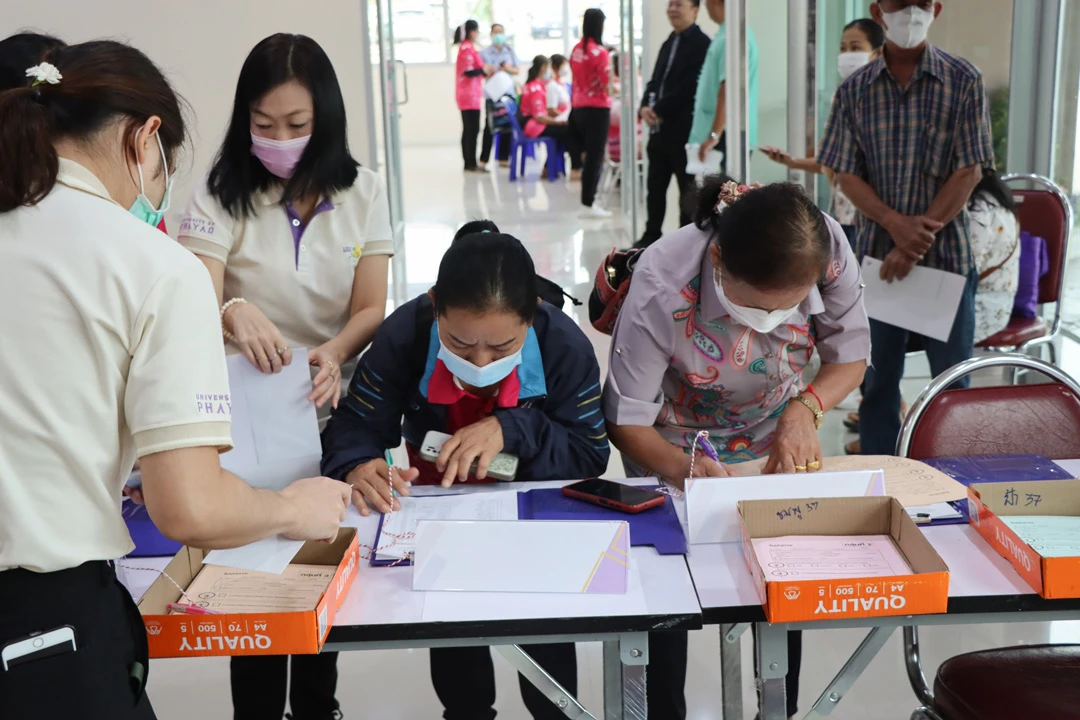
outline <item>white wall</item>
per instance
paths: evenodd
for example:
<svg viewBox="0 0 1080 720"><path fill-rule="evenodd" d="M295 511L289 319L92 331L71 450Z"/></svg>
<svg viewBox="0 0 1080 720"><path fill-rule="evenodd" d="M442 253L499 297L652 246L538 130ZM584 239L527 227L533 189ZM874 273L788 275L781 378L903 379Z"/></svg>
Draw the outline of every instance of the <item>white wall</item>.
<svg viewBox="0 0 1080 720"><path fill-rule="evenodd" d="M186 0L181 4L141 0L0 0L0 38L25 28L50 33L72 42L109 37L129 41L160 65L193 109L191 121L192 148L181 163L168 224L173 229L195 183L203 174L211 161L230 115L236 80L245 57L258 41L275 32L293 32L311 36L325 49L335 66L345 98L349 120L351 149L360 162L370 165L365 91L370 75L370 65L361 55L361 2L357 0L322 0L316 9L309 4L278 0Z"/></svg>
<svg viewBox="0 0 1080 720"><path fill-rule="evenodd" d="M451 64L414 64L407 67L409 102L400 107L400 126L403 145L413 146L457 144L461 140L461 121L454 94L455 66Z"/></svg>

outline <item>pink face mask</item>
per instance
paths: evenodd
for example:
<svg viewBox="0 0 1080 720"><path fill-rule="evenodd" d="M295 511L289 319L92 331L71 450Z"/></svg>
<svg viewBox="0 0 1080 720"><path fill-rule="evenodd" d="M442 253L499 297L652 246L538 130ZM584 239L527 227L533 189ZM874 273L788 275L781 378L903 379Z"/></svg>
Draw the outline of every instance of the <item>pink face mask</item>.
<svg viewBox="0 0 1080 720"><path fill-rule="evenodd" d="M303 154L311 136L309 135L286 141L281 141L265 138L251 133L252 142L251 153L260 160L267 170L279 178L288 179L292 177L295 168Z"/></svg>

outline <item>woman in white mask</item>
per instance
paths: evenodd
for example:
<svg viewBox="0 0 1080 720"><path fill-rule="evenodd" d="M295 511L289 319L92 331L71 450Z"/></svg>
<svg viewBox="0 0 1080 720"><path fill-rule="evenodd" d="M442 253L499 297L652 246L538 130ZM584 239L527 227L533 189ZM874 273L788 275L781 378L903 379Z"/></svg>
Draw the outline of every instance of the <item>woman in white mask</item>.
<svg viewBox="0 0 1080 720"><path fill-rule="evenodd" d="M294 361L294 349L306 347L312 380L310 396L323 424L338 401L360 352L369 344L385 313L388 261L394 250L387 195L378 174L358 166L348 150L344 101L333 66L322 48L310 37L278 33L261 41L249 54L240 71L230 123L212 168L188 205L179 232L179 242L196 254L209 271L216 294L220 327L229 354L242 354L262 373L276 373ZM233 658L232 685L235 720L279 720L285 712L288 658L279 656ZM329 720L338 716L336 653L293 657L288 697L295 719Z"/></svg>
<svg viewBox="0 0 1080 720"><path fill-rule="evenodd" d="M838 73L844 81L880 55L885 42L885 32L880 25L870 18L861 18L850 23L843 29L838 60ZM795 158L780 148L764 147L763 151L768 158L789 168L812 173L824 173L830 181L832 196L830 214L840 223L849 239L853 241L857 212L854 206L841 190L832 172L819 164L813 155L806 158Z"/></svg>
<svg viewBox="0 0 1080 720"><path fill-rule="evenodd" d="M435 288L398 308L382 324L369 351L361 357L347 395L334 412L323 436L325 473L353 485L354 503L363 515L399 509L400 503L391 493L390 482L399 495L409 495L410 484L492 483L487 469L498 452L517 458L516 482L596 477L605 471L610 453L601 410L599 368L591 343L572 318L551 305L539 301L535 268L527 251L518 239L497 232L492 223L476 222L463 227L441 260ZM491 655L487 647L431 649L431 677L448 720L494 719L495 679ZM574 644L558 643L528 647L527 652L573 695L578 688ZM566 716L522 677L521 695L534 720L555 720ZM450 434L435 462L427 462L419 452L430 432ZM383 457L404 440L412 468L391 471Z"/></svg>
<svg viewBox="0 0 1080 720"><path fill-rule="evenodd" d="M663 237L640 255L612 337L609 371L604 391L604 410L612 443L621 451L627 477L657 475L680 489L689 476L727 476L731 464L767 457L766 473L814 472L821 468L821 446L817 436L824 414L860 384L870 355L869 324L862 300L863 292L859 266L839 224L819 211L799 186L784 183L748 189L722 178L710 178L701 192L695 223ZM796 714L800 641L794 632L789 643L788 715ZM822 366L811 384L803 372L817 351ZM652 657L657 663L685 665L685 644L680 658Z"/></svg>

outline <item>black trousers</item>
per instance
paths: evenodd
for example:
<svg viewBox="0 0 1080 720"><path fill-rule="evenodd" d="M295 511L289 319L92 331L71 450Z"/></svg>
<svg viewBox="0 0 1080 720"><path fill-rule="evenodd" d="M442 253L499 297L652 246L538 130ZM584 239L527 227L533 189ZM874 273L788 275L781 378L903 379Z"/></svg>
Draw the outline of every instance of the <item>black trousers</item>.
<svg viewBox="0 0 1080 720"><path fill-rule="evenodd" d="M457 648L431 648L430 653L431 676L434 688L444 708L443 720L491 720L497 716L493 707L496 697L494 668L490 647L462 647ZM522 646L528 654L571 694L577 695L577 670L575 646L571 643ZM519 675L519 682L522 699L534 720L565 720L565 715L525 678Z"/></svg>
<svg viewBox="0 0 1080 720"><path fill-rule="evenodd" d="M330 652L314 655L278 656L245 656L232 658L230 668L234 720L280 720L285 712L289 667L291 660L291 682L288 700L294 720L331 720L339 707L335 694L337 682L337 653Z"/></svg>
<svg viewBox="0 0 1080 720"><path fill-rule="evenodd" d="M100 561L49 574L17 569L0 572L0 648L36 632L47 632L68 624L74 628L77 650L18 665L5 672L0 664L0 715L6 720L36 720L44 718L107 718L111 720L154 720L155 716L144 690L149 664L145 627L127 590L120 585L110 564Z"/></svg>
<svg viewBox="0 0 1080 720"><path fill-rule="evenodd" d="M687 670L688 644L688 633L684 631L649 632L649 655L650 661L646 669L646 682L648 713L648 718L659 720L686 720L687 710L685 695L685 682Z"/></svg>
<svg viewBox="0 0 1080 720"><path fill-rule="evenodd" d="M571 111L570 121L571 127L579 136L584 154L582 177L581 203L585 206L593 206L605 159L610 120L610 108L576 108Z"/></svg>
<svg viewBox="0 0 1080 720"><path fill-rule="evenodd" d="M571 163L571 169L576 170L580 170L582 166L582 150L580 140L576 132L573 131L569 125L547 125L541 135L543 137L549 137L554 139L565 152L569 154Z"/></svg>
<svg viewBox="0 0 1080 720"><path fill-rule="evenodd" d="M463 128L462 132L461 143L465 170L472 170L477 168L477 140L480 129L480 110L461 110L462 124Z"/></svg>
<svg viewBox="0 0 1080 720"><path fill-rule="evenodd" d="M672 138L661 131L652 135L648 142L647 151L649 162L647 182L647 221L645 231L638 246L646 247L662 236L662 226L667 210L667 191L673 174L678 184L680 193L680 205L679 209L680 227L690 224L692 216L691 205L696 194L695 178L685 172L687 162L685 142L678 138Z"/></svg>

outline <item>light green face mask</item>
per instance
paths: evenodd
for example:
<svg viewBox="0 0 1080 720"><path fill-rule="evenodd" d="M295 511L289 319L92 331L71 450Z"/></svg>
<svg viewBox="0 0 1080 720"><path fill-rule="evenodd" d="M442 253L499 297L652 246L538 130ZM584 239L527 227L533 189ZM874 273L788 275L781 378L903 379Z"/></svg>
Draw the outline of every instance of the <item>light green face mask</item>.
<svg viewBox="0 0 1080 720"><path fill-rule="evenodd" d="M160 207L156 209L145 194L144 178L141 165L137 166L140 184L140 193L135 200L129 210L131 214L155 228L160 224L165 212L169 209L173 179L168 173L167 161L159 134L155 134L162 157L163 171L167 174L166 187ZM135 136L137 140L140 129Z"/></svg>

